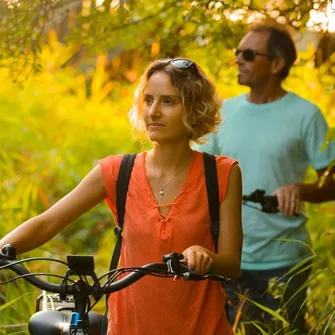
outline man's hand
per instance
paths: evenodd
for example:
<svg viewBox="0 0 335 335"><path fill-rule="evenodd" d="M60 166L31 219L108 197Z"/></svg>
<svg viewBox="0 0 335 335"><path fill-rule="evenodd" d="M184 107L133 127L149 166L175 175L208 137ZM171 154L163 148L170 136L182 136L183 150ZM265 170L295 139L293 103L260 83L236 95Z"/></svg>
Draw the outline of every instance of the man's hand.
<svg viewBox="0 0 335 335"><path fill-rule="evenodd" d="M276 195L278 199L278 207L280 211L284 213L284 215L289 216L295 215L295 214L299 213L300 205L300 186L297 184L288 184L279 188L272 193L272 195Z"/></svg>
<svg viewBox="0 0 335 335"><path fill-rule="evenodd" d="M203 247L196 245L195 245L186 249L183 253L184 257L187 262L188 266L202 275L204 275L208 273L213 263L213 259L208 255L207 250Z"/></svg>

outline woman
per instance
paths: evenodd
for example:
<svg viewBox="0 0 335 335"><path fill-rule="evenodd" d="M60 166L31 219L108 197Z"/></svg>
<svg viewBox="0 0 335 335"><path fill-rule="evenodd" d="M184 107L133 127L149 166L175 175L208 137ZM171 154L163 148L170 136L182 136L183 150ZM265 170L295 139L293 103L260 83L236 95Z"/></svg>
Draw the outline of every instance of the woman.
<svg viewBox="0 0 335 335"><path fill-rule="evenodd" d="M127 197L120 266L140 266L146 263L159 262L163 254L174 252L182 252L190 267L202 274L206 273L212 268L218 274L234 278L239 275L242 240L241 207L241 174L237 162L225 156L217 157L220 204L220 232L218 246L218 253L214 253L214 243L211 236L202 154L191 149L189 141L201 142L204 135L215 130L221 119L219 111L220 103L213 85L199 66L186 59L156 60L148 66L141 80L130 116L135 128L145 131L153 146L152 150L137 155L131 177ZM225 310L225 292L219 283L210 281L196 282L175 281L152 277L145 277L129 287L110 296L109 305L110 312L108 334L113 335L143 334L200 335L232 334ZM24 223L0 241L0 247L8 243L13 244L19 253L33 249L45 243L71 222L106 198L115 217L116 215L116 181L122 156L110 156L101 160L99 165L92 170L74 190L44 213Z"/></svg>

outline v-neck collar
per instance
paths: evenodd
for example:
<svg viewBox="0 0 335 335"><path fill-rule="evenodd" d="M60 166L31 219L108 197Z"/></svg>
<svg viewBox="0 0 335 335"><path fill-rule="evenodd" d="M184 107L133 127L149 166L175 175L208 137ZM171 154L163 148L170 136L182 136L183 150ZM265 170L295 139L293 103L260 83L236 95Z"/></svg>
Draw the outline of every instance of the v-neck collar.
<svg viewBox="0 0 335 335"><path fill-rule="evenodd" d="M155 206L159 207L172 207L176 203L178 199L185 191L192 182L196 176L195 175L194 171L197 159L199 159L200 154L201 153L195 150L194 150L192 159L188 172L186 179L182 187L172 202L159 204L156 199L154 195L154 193L149 182L146 171L146 163L145 165L147 154L149 152L146 151L142 153L141 162L140 161L143 178L144 181L145 179L145 186L148 193L152 199L154 203ZM170 214L171 210L171 208L170 208L168 212L164 217L166 218Z"/></svg>

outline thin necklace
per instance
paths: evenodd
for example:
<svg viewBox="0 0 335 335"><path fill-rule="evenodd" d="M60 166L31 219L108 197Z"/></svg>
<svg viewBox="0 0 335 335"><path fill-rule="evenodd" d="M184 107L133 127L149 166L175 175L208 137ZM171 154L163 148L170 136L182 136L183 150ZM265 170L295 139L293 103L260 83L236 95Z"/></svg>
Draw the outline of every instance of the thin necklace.
<svg viewBox="0 0 335 335"><path fill-rule="evenodd" d="M187 167L188 163L188 162L170 179L168 181L164 186L160 185L160 190L159 192L160 196L160 200L163 200L164 198L165 192L164 194L164 189L171 183L174 178L178 175ZM156 177L158 176L154 165L152 156L150 156L151 158L152 164Z"/></svg>

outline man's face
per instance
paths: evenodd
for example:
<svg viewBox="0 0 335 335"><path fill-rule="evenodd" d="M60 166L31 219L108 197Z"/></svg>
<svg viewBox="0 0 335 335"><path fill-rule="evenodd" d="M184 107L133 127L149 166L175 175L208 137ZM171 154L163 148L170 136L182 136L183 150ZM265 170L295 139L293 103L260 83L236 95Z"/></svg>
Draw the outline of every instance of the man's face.
<svg viewBox="0 0 335 335"><path fill-rule="evenodd" d="M241 85L245 85L251 88L261 87L266 85L272 75L271 70L272 61L269 60L267 50L267 43L269 36L269 32L250 32L244 36L244 37L239 44L237 51L239 52L236 58L236 63L238 66L238 83ZM252 52L253 54L252 60L247 60ZM247 51L243 57L243 51L246 51Z"/></svg>

